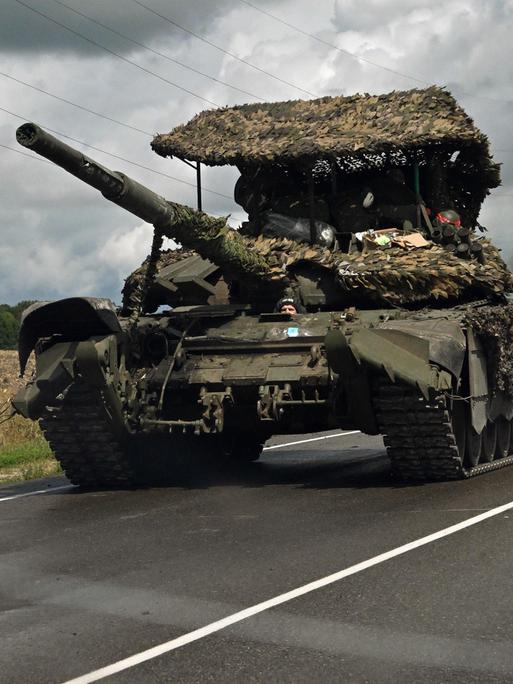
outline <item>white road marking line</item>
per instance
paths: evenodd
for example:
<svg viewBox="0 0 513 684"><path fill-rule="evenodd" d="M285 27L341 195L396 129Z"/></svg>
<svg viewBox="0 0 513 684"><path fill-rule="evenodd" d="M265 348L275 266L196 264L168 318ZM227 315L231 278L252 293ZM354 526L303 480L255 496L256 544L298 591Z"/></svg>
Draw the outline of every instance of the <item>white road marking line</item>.
<svg viewBox="0 0 513 684"><path fill-rule="evenodd" d="M53 492L60 490L71 489L76 487L72 484L55 487L53 487L41 490L36 490L18 494L0 498L0 502L8 501L12 500L41 494L45 494Z"/></svg>
<svg viewBox="0 0 513 684"><path fill-rule="evenodd" d="M307 439L286 443L280 444L264 447L263 451L281 448L295 445L324 440L355 434L361 434L360 431L350 431L346 432L341 432L336 434Z"/></svg>
<svg viewBox="0 0 513 684"><path fill-rule="evenodd" d="M68 681L63 684L89 684L133 667L210 635L265 611L332 584L350 576L448 536L512 509L513 501L416 540L405 544L364 561L252 606L188 633L89 673Z"/></svg>
<svg viewBox="0 0 513 684"><path fill-rule="evenodd" d="M276 449L303 443L319 441L333 438L355 434L360 434L360 431L348 431L330 435L292 442L264 447L263 451L268 450ZM31 496L48 493L60 490L75 488L76 485L65 485L63 486L53 487L48 489L32 491L0 498L0 502L13 500L16 499Z"/></svg>

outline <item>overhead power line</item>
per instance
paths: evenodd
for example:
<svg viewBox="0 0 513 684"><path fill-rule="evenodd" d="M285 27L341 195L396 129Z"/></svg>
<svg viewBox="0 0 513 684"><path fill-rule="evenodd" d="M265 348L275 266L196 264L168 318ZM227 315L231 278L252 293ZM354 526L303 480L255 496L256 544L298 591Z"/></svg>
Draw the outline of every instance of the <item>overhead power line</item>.
<svg viewBox="0 0 513 684"><path fill-rule="evenodd" d="M262 8L257 6L248 0L238 0L242 3L297 32L358 61L365 63L406 79L408 79L426 86L431 85L431 82L417 76L396 70L340 47L285 20ZM478 95L460 89L461 95L475 99L491 102L512 104L513 100L509 100L501 98L495 98Z"/></svg>
<svg viewBox="0 0 513 684"><path fill-rule="evenodd" d="M95 146L51 128L45 125L41 125L45 130L65 138L96 151L127 163L155 174L172 180L179 183L192 187L196 189L196 184L170 175L156 170L134 161L128 159L124 157ZM29 121L30 117L23 116L0 106L0 110L14 117L25 121ZM202 189L205 191L233 201L233 198L225 194L203 187ZM32 158L32 155L24 153L28 156ZM19 151L13 148L9 148L15 151Z"/></svg>
<svg viewBox="0 0 513 684"><path fill-rule="evenodd" d="M101 49L127 63L171 86L181 90L192 96L216 107L221 107L221 105L198 94L152 71L129 59L109 48L56 20L31 6L21 0L14 0L20 5L42 17L48 21L81 38L87 42Z"/></svg>
<svg viewBox="0 0 513 684"><path fill-rule="evenodd" d="M179 29L183 31L223 53L253 69L270 77L277 81L312 97L319 97L318 95L265 70L246 60L210 41L202 36L179 24L171 18L161 14L149 6L138 0L131 0L136 4Z"/></svg>
<svg viewBox="0 0 513 684"><path fill-rule="evenodd" d="M95 111L91 109L50 92L34 85L21 80L13 76L0 71L0 75L17 83L23 85L46 95L64 103L75 107L96 116L145 135L149 137L154 137L151 133L143 130L131 125Z"/></svg>
<svg viewBox="0 0 513 684"><path fill-rule="evenodd" d="M70 6L61 0L52 0L57 4L93 23L134 44L146 50L179 66L202 76L222 85L233 89L243 94L258 100L264 100L264 98L210 75L186 64L166 54L154 49L101 22Z"/></svg>
<svg viewBox="0 0 513 684"><path fill-rule="evenodd" d="M12 147L0 143L0 147L11 151L33 160L39 161L48 164L53 165L52 162L51 162L47 160L22 151Z"/></svg>
<svg viewBox="0 0 513 684"><path fill-rule="evenodd" d="M373 66L387 71L400 77L414 81L423 85L429 85L431 84L427 81L412 75L401 72L368 59L336 45L302 29L253 4L247 0L239 0L244 4L282 24L322 44L338 51L348 56L361 62L367 63Z"/></svg>

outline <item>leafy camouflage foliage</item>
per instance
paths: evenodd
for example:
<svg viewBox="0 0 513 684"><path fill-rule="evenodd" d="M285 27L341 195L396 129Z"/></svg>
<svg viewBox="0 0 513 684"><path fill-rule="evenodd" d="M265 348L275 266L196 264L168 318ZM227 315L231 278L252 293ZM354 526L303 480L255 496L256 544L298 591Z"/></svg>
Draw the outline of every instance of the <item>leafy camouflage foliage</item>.
<svg viewBox="0 0 513 684"><path fill-rule="evenodd" d="M513 304L507 304L502 306L491 306L481 307L475 311L470 309L465 318L467 323L479 334L486 349L489 366L489 378L494 379L495 389L505 391L508 396L513 398L513 346L510 342L513 338Z"/></svg>
<svg viewBox="0 0 513 684"><path fill-rule="evenodd" d="M408 251L399 248L347 254L278 237L271 238L262 236L251 238L243 236L218 220L203 215L201 220L204 231L195 224L194 243L184 224L179 234L173 230L172 236L186 241L187 246L194 245L200 254L218 265L229 280L242 281L246 291L254 300L275 302L286 289L294 285L294 268L301 264L310 263L325 268L340 287L341 305L347 300L346 293L353 294L360 301L368 301L369 305L420 306L436 305L442 302L484 297L497 298L505 292L513 292L513 278L497 249L487 240L481 240L486 262L462 259L434 244L427 248ZM128 278L123 291L125 311L130 311L140 299L149 259ZM178 250L160 256L155 268L159 270L175 260L191 253ZM209 219L213 225L207 230ZM211 239L212 230L216 239Z"/></svg>
<svg viewBox="0 0 513 684"><path fill-rule="evenodd" d="M204 111L196 116L187 124L179 126L169 133L156 135L151 146L159 155L193 159L210 165L258 163L296 163L301 161L340 157L357 153L389 152L404 148L418 148L450 143L458 145L484 144L486 139L448 92L438 87L431 87L423 90L397 91L382 95L362 95L327 97L307 101L301 100L282 102L249 104Z"/></svg>
<svg viewBox="0 0 513 684"><path fill-rule="evenodd" d="M421 166L423 196L428 206L455 207L468 227L475 226L481 205L489 190L500 185L500 168L491 159L487 137L478 130L450 93L435 86L428 88L393 92L382 95L361 95L328 97L307 101L299 100L284 102L250 104L201 112L186 124L177 127L169 133L156 135L152 143L153 149L162 156L175 156L212 165L233 164L246 173L261 167L265 172L284 177L294 168L295 175L302 170L304 184L312 169L317 180L329 177L334 167L341 173L359 176L389 168ZM306 192L298 187L298 194Z"/></svg>

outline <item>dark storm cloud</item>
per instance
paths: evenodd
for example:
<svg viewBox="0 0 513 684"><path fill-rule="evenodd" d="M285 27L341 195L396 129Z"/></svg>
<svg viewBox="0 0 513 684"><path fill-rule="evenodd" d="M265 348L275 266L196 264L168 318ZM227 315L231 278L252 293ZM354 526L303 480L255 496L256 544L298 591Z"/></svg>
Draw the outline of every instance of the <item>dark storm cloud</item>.
<svg viewBox="0 0 513 684"><path fill-rule="evenodd" d="M23 0L24 5L14 0L0 0L1 13L0 30L0 51L6 53L32 53L40 55L63 52L87 55L97 55L98 48L29 9L26 5L84 35L119 52L129 53L136 49L133 44L90 22L53 0ZM86 3L75 0L63 0L64 4L141 43L153 43L162 39L169 41L169 49L176 43L186 41L189 35L130 0L90 0ZM183 2L176 0L144 0L145 5L189 29L200 33L209 29L219 16L225 13L237 0L198 0Z"/></svg>

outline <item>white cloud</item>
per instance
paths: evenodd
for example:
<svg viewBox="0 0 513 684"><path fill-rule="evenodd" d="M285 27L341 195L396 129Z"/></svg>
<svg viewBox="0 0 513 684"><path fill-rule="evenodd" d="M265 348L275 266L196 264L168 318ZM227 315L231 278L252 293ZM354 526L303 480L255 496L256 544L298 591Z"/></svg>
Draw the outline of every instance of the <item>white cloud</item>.
<svg viewBox="0 0 513 684"><path fill-rule="evenodd" d="M258 0L260 6L337 46L396 71L449 87L490 139L502 166L503 185L484 203L482 219L509 259L513 256L510 228L513 210L513 176L513 106L511 92L513 77L510 43L513 32L513 2L504 0L369 0L319 0L313 12L311 0L286 0L271 3ZM94 294L118 299L124 276L145 257L151 238L151 229L63 171L0 147L0 207L2 228L0 286L0 301L60 297L72 294ZM2 71L152 134L167 131L209 105L204 102L92 46L14 4L4 11L0 34ZM203 0L186 3L166 0L143 0L151 6L234 53L289 82L319 95L414 88L419 83L353 58L297 32L235 0L215 3ZM304 93L245 65L162 21L128 0L121 11L117 0L92 0L87 4L65 0L76 8L196 68L271 101L307 97ZM0 76L0 106L102 149L194 184L194 171L177 160L161 159L149 149L150 138L79 110ZM220 104L242 103L253 99L137 48L59 7L53 0L41 0L37 8L74 27L165 78ZM107 166L123 171L170 199L195 206L195 188L84 147L83 151ZM204 208L215 215L232 214L232 224L245 217L231 198L237 171L228 167L203 171L203 186L227 197L203 192ZM17 148L13 133L21 120L0 111L0 144Z"/></svg>

